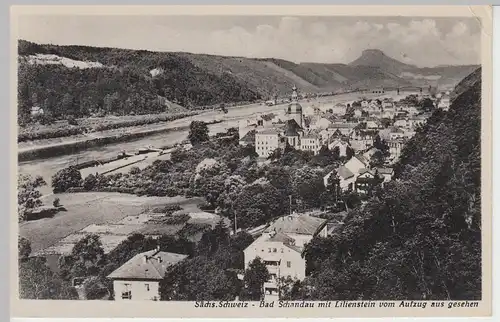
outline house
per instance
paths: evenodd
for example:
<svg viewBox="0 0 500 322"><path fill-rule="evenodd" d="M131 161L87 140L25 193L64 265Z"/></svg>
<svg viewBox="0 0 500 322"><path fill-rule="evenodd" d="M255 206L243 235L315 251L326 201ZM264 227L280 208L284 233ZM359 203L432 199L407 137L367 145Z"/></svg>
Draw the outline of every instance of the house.
<svg viewBox="0 0 500 322"><path fill-rule="evenodd" d="M378 180L382 181L383 180L379 175L377 169L370 170L365 168L366 169L362 169L356 178L354 188L355 186L355 191L359 193L368 193L370 189L373 185L377 183Z"/></svg>
<svg viewBox="0 0 500 322"><path fill-rule="evenodd" d="M384 181L384 183L388 182L392 180L392 176L394 175L394 171L393 168L377 168L378 174L383 177Z"/></svg>
<svg viewBox="0 0 500 322"><path fill-rule="evenodd" d="M409 122L408 118L400 118L402 119L398 119L394 122L394 126L398 127L402 127L404 128L409 127Z"/></svg>
<svg viewBox="0 0 500 322"><path fill-rule="evenodd" d="M360 108L356 108L354 111L354 115L357 119L358 118L362 117L363 113L363 110Z"/></svg>
<svg viewBox="0 0 500 322"><path fill-rule="evenodd" d="M390 119L394 118L394 117L396 113L395 109L391 108L387 108L389 109L384 109L382 113L382 117L384 118L388 118Z"/></svg>
<svg viewBox="0 0 500 322"><path fill-rule="evenodd" d="M255 144L255 137L256 131L255 129L248 132L239 140L239 144L243 146L251 145Z"/></svg>
<svg viewBox="0 0 500 322"><path fill-rule="evenodd" d="M417 116L415 116L409 119L410 123L411 124L409 124L411 128L416 128L425 124L426 122L426 117L421 115Z"/></svg>
<svg viewBox="0 0 500 322"><path fill-rule="evenodd" d="M362 154L358 154L350 159L344 166L350 171L354 174L359 174L360 170L364 168L369 168L369 160L365 158Z"/></svg>
<svg viewBox="0 0 500 322"><path fill-rule="evenodd" d="M316 123L315 127L321 129L327 129L332 123L329 119L322 117Z"/></svg>
<svg viewBox="0 0 500 322"><path fill-rule="evenodd" d="M160 281L164 279L167 268L180 262L189 256L187 255L160 251L158 247L156 249L138 254L107 276L107 277L113 281L114 299L118 301L127 300L140 300L147 301L160 299L159 287Z"/></svg>
<svg viewBox="0 0 500 322"><path fill-rule="evenodd" d="M43 115L44 113L44 111L42 107L38 106L33 106L31 109L31 115L34 116Z"/></svg>
<svg viewBox="0 0 500 322"><path fill-rule="evenodd" d="M278 281L282 278L290 277L299 280L303 280L306 276L306 262L302 255L305 245L309 242L316 236L327 237L328 230L326 224L328 220L319 218L306 214L293 214L281 217L272 222L257 239L244 250L245 269L248 269L249 264L256 258L260 258L265 264L270 274L270 279L264 283L264 289L266 294L279 294Z"/></svg>
<svg viewBox="0 0 500 322"><path fill-rule="evenodd" d="M327 129L332 132L332 133L337 131L337 130L343 135L349 135L354 129L358 123L337 122L336 122L330 124Z"/></svg>
<svg viewBox="0 0 500 322"><path fill-rule="evenodd" d="M255 133L255 150L259 157L268 158L273 152L273 151L280 147L281 137L279 131L275 129L266 129Z"/></svg>
<svg viewBox="0 0 500 322"><path fill-rule="evenodd" d="M321 148L322 144L321 136L318 134L311 133L313 134L308 134L303 136L300 140L300 149L304 151L311 151L315 154L317 154Z"/></svg>
<svg viewBox="0 0 500 322"><path fill-rule="evenodd" d="M338 138L330 137L328 141L327 140L327 145L329 150L332 151L336 148L340 149L339 150L339 156L346 156L347 148L351 146L350 145L349 142L344 139L340 138Z"/></svg>
<svg viewBox="0 0 500 322"><path fill-rule="evenodd" d="M398 160L401 154L401 152L404 146L405 140L402 138L395 138L397 139L393 139L389 140L388 144L390 149L389 149L391 156L391 160L394 161Z"/></svg>
<svg viewBox="0 0 500 322"><path fill-rule="evenodd" d="M379 120L373 117L369 117L365 119L365 121L367 129L377 129L381 127L381 124Z"/></svg>
<svg viewBox="0 0 500 322"><path fill-rule="evenodd" d="M356 150L364 150L373 145L373 141L376 136L378 132L379 131L373 130L369 130L357 129L350 133L350 143L352 147Z"/></svg>
<svg viewBox="0 0 500 322"><path fill-rule="evenodd" d="M394 106L393 102L388 100L384 100L382 103L382 109L393 109L394 107Z"/></svg>
<svg viewBox="0 0 500 322"><path fill-rule="evenodd" d="M395 140L393 139L403 138L405 135L405 131L398 127L391 127L390 129L389 136L389 140Z"/></svg>
<svg viewBox="0 0 500 322"><path fill-rule="evenodd" d="M366 100L362 100L361 103L361 107L363 108L367 108L369 106L369 102Z"/></svg>

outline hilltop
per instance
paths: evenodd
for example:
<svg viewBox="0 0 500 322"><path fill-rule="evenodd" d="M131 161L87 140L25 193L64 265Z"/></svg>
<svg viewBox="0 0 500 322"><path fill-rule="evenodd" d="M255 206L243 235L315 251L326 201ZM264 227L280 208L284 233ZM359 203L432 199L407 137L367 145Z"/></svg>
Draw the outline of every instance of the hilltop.
<svg viewBox="0 0 500 322"><path fill-rule="evenodd" d="M454 85L479 66L442 66L434 68L420 68L397 61L378 50L365 50L358 59L349 64L296 63L274 58L259 59L178 52L158 52L100 47L44 45L18 40L19 66L18 76L19 112L20 117L28 118L32 106L40 106L58 120L69 115L80 117L111 114L116 115L143 114L169 112L172 105L177 110L214 106L221 103L262 101L275 96L286 97L295 83L303 93L328 93L375 86L436 85Z"/></svg>

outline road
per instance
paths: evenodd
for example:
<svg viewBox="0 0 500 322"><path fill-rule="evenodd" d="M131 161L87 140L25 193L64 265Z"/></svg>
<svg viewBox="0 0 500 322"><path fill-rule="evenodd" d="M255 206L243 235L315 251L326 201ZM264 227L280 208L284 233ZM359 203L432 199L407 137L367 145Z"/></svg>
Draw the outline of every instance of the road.
<svg viewBox="0 0 500 322"><path fill-rule="evenodd" d="M209 111L193 116L177 120L170 122L166 125L161 125L172 129L172 131L166 133L156 134L136 140L92 148L69 155L58 156L51 158L20 162L18 168L20 174L41 175L49 185L40 189L43 195L47 194L51 192L50 184L51 178L57 171L70 165L87 161L111 157L115 156L122 151L131 151L148 146L160 147L170 145L181 142L187 138L188 132L187 128L191 122L195 120L208 122L216 120L222 120L221 123L213 124L209 126L210 134L214 134L222 132L231 127L238 127L239 120L245 119L261 113L276 113L283 114L286 104L272 106L268 106L261 104L253 104L237 107L229 108L227 113L225 114L220 111ZM326 104L331 107L340 102L348 102L359 98L360 93L350 93L329 97L325 97L308 101L300 101L303 108L313 104L319 106ZM151 125L151 128L159 126L157 125Z"/></svg>

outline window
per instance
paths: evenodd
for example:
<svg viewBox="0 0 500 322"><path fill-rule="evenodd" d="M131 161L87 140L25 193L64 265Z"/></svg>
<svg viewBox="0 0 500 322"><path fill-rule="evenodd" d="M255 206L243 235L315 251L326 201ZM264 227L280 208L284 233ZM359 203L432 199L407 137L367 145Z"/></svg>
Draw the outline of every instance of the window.
<svg viewBox="0 0 500 322"><path fill-rule="evenodd" d="M281 253L284 253L284 249L282 247L281 249Z"/></svg>
<svg viewBox="0 0 500 322"><path fill-rule="evenodd" d="M121 297L122 299L126 299L130 300L132 299L130 287L132 285L127 283L125 285L124 283L125 291L122 292Z"/></svg>
<svg viewBox="0 0 500 322"><path fill-rule="evenodd" d="M149 284L145 284L146 291L150 291L150 287Z"/></svg>
<svg viewBox="0 0 500 322"><path fill-rule="evenodd" d="M268 248L268 251L270 254L272 250L270 249L272 248Z"/></svg>
<svg viewBox="0 0 500 322"><path fill-rule="evenodd" d="M277 251L277 249L275 248L273 248L273 252L276 253Z"/></svg>
<svg viewBox="0 0 500 322"><path fill-rule="evenodd" d="M291 261L287 261L287 267L290 268L291 268Z"/></svg>

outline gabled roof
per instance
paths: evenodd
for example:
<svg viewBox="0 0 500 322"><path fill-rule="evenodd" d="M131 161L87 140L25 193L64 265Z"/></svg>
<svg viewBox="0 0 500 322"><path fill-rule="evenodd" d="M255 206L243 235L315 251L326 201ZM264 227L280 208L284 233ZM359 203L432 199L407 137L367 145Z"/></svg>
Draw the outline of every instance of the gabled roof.
<svg viewBox="0 0 500 322"><path fill-rule="evenodd" d="M379 174L393 174L394 171L393 168L377 168Z"/></svg>
<svg viewBox="0 0 500 322"><path fill-rule="evenodd" d="M303 130L302 129L298 123L293 119L289 119L285 124L284 133L285 136L299 136L298 130L299 131Z"/></svg>
<svg viewBox="0 0 500 322"><path fill-rule="evenodd" d="M289 234L300 234L309 235L313 236L317 234L322 227L326 224L327 220L315 217L305 214L293 214L278 218L273 222L270 225L265 231L268 232L274 230L278 233Z"/></svg>
<svg viewBox="0 0 500 322"><path fill-rule="evenodd" d="M167 268L183 260L189 256L187 255L158 251L156 249L138 254L107 276L111 279L129 279L160 280L164 278Z"/></svg>
<svg viewBox="0 0 500 322"><path fill-rule="evenodd" d="M255 135L269 135L273 134L274 135L278 135L279 133L279 131L275 129L271 128L267 129L265 129L261 131L256 132Z"/></svg>
<svg viewBox="0 0 500 322"><path fill-rule="evenodd" d="M281 232L277 232L274 236L270 237L269 237L268 241L281 242L285 244L292 244L294 243L294 239L287 235Z"/></svg>
<svg viewBox="0 0 500 322"><path fill-rule="evenodd" d="M369 161L361 154L359 154L354 157L364 164L367 165L369 164Z"/></svg>
<svg viewBox="0 0 500 322"><path fill-rule="evenodd" d="M340 166L337 171L337 172L339 176L340 177L345 180L346 179L353 177L354 175L348 168L344 166Z"/></svg>
<svg viewBox="0 0 500 322"><path fill-rule="evenodd" d="M252 143L255 141L255 137L256 131L255 129L246 133L239 141L245 142Z"/></svg>

